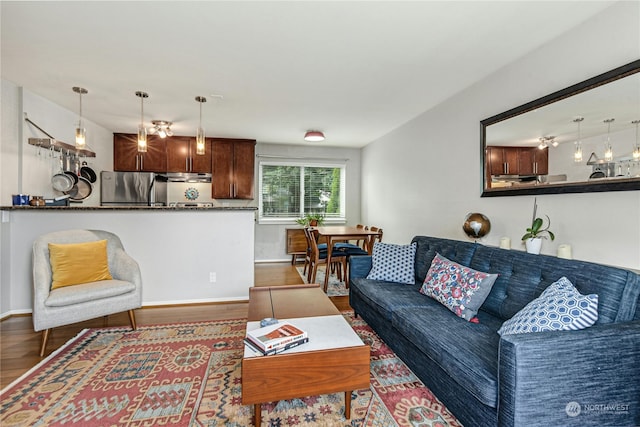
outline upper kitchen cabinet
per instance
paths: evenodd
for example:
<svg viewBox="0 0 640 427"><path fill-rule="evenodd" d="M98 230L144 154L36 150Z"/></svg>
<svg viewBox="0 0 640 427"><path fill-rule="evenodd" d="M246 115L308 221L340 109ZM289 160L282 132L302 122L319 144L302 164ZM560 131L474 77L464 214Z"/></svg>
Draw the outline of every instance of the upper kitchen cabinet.
<svg viewBox="0 0 640 427"><path fill-rule="evenodd" d="M166 146L166 153L167 163L166 172L197 173L211 173L212 169L212 160L211 139L207 138L205 144L205 155L200 155L196 154L196 144L195 137L177 136L172 136Z"/></svg>
<svg viewBox="0 0 640 427"><path fill-rule="evenodd" d="M487 156L488 168L491 175L519 175L519 156L517 147L487 147Z"/></svg>
<svg viewBox="0 0 640 427"><path fill-rule="evenodd" d="M255 140L225 139L212 138L213 163L212 178L212 197L218 199L254 199L254 186Z"/></svg>
<svg viewBox="0 0 640 427"><path fill-rule="evenodd" d="M167 170L166 140L154 135L147 137L147 153L139 153L137 149L137 136L134 134L128 134L114 133L114 171L131 171L162 172Z"/></svg>
<svg viewBox="0 0 640 427"><path fill-rule="evenodd" d="M548 146L541 150L537 147L525 147L523 148L519 148L519 175L548 175Z"/></svg>

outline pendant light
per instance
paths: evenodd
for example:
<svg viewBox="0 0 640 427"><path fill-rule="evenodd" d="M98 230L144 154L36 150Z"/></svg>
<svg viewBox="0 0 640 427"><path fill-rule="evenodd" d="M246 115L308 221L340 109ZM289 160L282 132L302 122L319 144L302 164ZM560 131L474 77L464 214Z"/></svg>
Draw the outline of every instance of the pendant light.
<svg viewBox="0 0 640 427"><path fill-rule="evenodd" d="M640 124L640 120L635 120L630 123L635 124L636 128L636 138L635 143L632 154L634 161L640 161L640 143L638 131L638 125Z"/></svg>
<svg viewBox="0 0 640 427"><path fill-rule="evenodd" d="M578 136L576 142L575 140L574 162L578 163L582 162L582 158L583 152L582 154L581 132L581 122L585 119L582 117L576 117L572 122L577 123L578 129Z"/></svg>
<svg viewBox="0 0 640 427"><path fill-rule="evenodd" d="M86 144L86 130L84 127L82 117L82 95L88 93L87 89L79 87L73 87L72 89L74 92L79 94L79 116L78 125L75 130L75 144L76 148L81 149L85 148Z"/></svg>
<svg viewBox="0 0 640 427"><path fill-rule="evenodd" d="M148 93L140 91L136 91L135 95L141 99L141 116L140 123L138 127L137 138L137 148L138 152L143 152L141 153L147 152L147 131L144 125L144 111L143 107L144 99L148 97Z"/></svg>
<svg viewBox="0 0 640 427"><path fill-rule="evenodd" d="M196 134L196 155L205 155L205 131L202 126L202 104L207 101L205 97L200 96L196 96L195 99L200 105L199 124Z"/></svg>
<svg viewBox="0 0 640 427"><path fill-rule="evenodd" d="M609 119L604 120L604 123L607 123L608 128L607 133L607 138L605 144L604 160L610 163L613 159L613 152L610 139L610 131L611 123L616 119L612 118L611 118Z"/></svg>

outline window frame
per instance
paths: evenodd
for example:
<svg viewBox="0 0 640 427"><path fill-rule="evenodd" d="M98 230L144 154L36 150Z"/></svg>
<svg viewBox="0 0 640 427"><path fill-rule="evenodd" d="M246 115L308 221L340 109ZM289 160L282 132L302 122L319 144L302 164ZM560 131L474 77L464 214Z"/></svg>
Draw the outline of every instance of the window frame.
<svg viewBox="0 0 640 427"><path fill-rule="evenodd" d="M343 162L321 162L305 161L283 160L278 161L268 160L261 160L258 165L258 173L259 177L258 184L258 224L296 224L296 220L304 215L304 168L337 168L341 169L340 178L340 215L337 217L325 217L325 224L341 224L346 223L346 181L347 165ZM301 178L300 183L301 187L300 196L300 211L297 216L289 216L267 217L263 216L263 166L288 166L301 168Z"/></svg>

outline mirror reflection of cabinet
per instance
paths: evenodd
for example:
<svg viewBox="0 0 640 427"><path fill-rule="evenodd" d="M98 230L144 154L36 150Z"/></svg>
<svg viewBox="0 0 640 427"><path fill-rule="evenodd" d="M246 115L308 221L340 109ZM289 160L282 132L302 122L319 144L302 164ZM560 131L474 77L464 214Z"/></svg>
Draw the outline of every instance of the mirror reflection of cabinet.
<svg viewBox="0 0 640 427"><path fill-rule="evenodd" d="M518 175L522 176L543 175L548 174L548 148L541 150L537 147L499 147L491 146L487 148L487 167L491 175L497 176L504 175Z"/></svg>

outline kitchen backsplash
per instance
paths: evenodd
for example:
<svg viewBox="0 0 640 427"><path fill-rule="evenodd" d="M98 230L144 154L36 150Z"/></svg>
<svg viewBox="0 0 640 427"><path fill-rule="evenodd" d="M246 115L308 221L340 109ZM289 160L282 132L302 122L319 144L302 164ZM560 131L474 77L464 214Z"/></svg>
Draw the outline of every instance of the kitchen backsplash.
<svg viewBox="0 0 640 427"><path fill-rule="evenodd" d="M185 182L169 182L167 185L167 196L169 202L187 203L206 202L216 202L211 196L211 183L203 183L197 182L193 183Z"/></svg>

